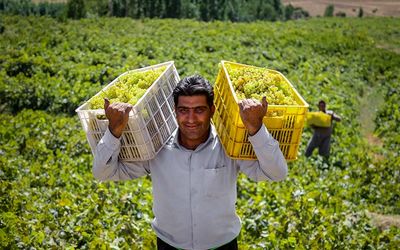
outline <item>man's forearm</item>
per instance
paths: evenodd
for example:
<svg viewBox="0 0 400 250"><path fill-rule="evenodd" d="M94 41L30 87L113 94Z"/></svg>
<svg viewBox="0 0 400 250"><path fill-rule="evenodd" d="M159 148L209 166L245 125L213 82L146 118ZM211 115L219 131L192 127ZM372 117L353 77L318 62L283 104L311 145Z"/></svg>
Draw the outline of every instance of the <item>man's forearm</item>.
<svg viewBox="0 0 400 250"><path fill-rule="evenodd" d="M262 170L269 179L276 181L282 180L286 177L288 170L286 161L279 147L279 143L275 140L264 125L260 129L254 136L250 136L249 139L253 147Z"/></svg>
<svg viewBox="0 0 400 250"><path fill-rule="evenodd" d="M108 128L103 137L98 144L95 151L92 171L95 178L103 181L112 179L115 175L116 170L118 166L118 157L120 146L119 140L114 140L113 136Z"/></svg>
<svg viewBox="0 0 400 250"><path fill-rule="evenodd" d="M148 161L124 162L119 160L118 157L120 150L121 144L118 138L114 137L108 129L107 129L103 137L100 141L96 148L94 159L93 167L92 171L95 178L102 181L110 180L117 181L134 179L147 174L150 172L149 163Z"/></svg>

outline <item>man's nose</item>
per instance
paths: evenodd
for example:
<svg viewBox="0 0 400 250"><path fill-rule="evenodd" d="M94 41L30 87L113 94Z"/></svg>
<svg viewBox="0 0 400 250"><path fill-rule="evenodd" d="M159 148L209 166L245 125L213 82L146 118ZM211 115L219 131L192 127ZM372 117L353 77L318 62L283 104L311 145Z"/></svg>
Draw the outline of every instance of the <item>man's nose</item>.
<svg viewBox="0 0 400 250"><path fill-rule="evenodd" d="M196 115L193 109L191 109L188 111L187 118L189 122L194 122L196 119Z"/></svg>

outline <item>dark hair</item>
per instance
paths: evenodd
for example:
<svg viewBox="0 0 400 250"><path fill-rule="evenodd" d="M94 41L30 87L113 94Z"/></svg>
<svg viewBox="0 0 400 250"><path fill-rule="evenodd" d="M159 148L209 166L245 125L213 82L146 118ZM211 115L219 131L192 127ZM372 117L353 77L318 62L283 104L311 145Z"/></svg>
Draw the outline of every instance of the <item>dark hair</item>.
<svg viewBox="0 0 400 250"><path fill-rule="evenodd" d="M213 87L212 87L208 81L199 75L192 75L194 76L189 76L179 81L177 85L173 91L173 94L175 106L177 106L179 96L187 96L202 95L206 96L207 102L210 107L213 105L214 97Z"/></svg>
<svg viewBox="0 0 400 250"><path fill-rule="evenodd" d="M322 103L326 105L325 101L324 100L320 100L318 104L321 104Z"/></svg>

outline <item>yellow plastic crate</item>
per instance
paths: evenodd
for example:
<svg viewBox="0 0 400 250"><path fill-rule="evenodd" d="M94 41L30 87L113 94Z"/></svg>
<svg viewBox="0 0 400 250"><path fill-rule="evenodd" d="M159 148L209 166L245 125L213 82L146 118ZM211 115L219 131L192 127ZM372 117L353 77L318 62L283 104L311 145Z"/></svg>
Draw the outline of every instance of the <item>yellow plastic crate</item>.
<svg viewBox="0 0 400 250"><path fill-rule="evenodd" d="M320 111L316 112L308 112L307 115L307 125L311 126L324 127L330 127L331 125L331 117L330 115Z"/></svg>
<svg viewBox="0 0 400 250"><path fill-rule="evenodd" d="M123 132L121 138L121 148L118 158L128 161L139 161L152 159L158 153L168 140L172 133L177 127L175 116L173 96L173 91L180 79L173 61L170 61L152 66L125 72L105 87L103 91L116 83L120 77L130 72L154 70L163 67L167 67L164 71L147 90L143 96L138 101L129 114L129 118L127 126ZM86 102L76 109L93 154L98 143L103 136L109 124L108 120L104 118L105 114L104 109L90 109L90 103Z"/></svg>
<svg viewBox="0 0 400 250"><path fill-rule="evenodd" d="M221 61L221 66L214 86L214 90L216 111L213 117L213 124L215 125L217 132L226 152L231 158L238 159L257 159L251 144L248 139L248 132L243 123L240 117L238 104L238 100L225 65L228 64L233 68L248 67L256 67L252 66L225 61ZM297 154L306 117L309 106L296 90L286 77L279 72L274 70L269 70L270 72L277 73L281 76L292 89L297 105L268 105L268 110L266 116L262 119L264 123L273 137L278 141L283 154L288 161L297 159Z"/></svg>

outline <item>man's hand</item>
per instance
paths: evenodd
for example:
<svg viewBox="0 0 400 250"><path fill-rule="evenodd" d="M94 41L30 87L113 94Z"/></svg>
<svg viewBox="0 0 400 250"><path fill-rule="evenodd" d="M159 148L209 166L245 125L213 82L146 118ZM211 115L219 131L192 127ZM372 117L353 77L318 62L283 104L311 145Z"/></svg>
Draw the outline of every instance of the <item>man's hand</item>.
<svg viewBox="0 0 400 250"><path fill-rule="evenodd" d="M268 107L268 102L266 101L266 97L264 96L261 103L258 101L250 99L247 99L239 101L239 105L241 120L242 118L243 123L248 130L249 131L249 135L253 135L256 134L261 127L263 123L263 117L266 115Z"/></svg>
<svg viewBox="0 0 400 250"><path fill-rule="evenodd" d="M338 122L342 122L340 121L342 120L340 116L339 116L334 113L332 115L332 119Z"/></svg>
<svg viewBox="0 0 400 250"><path fill-rule="evenodd" d="M106 97L104 100L104 106L105 114L107 118L109 121L109 129L112 134L116 137L119 138L122 134L122 132L126 126L128 122L129 118L129 113L132 109L134 107L130 104L126 103L116 103L110 104L109 100Z"/></svg>

